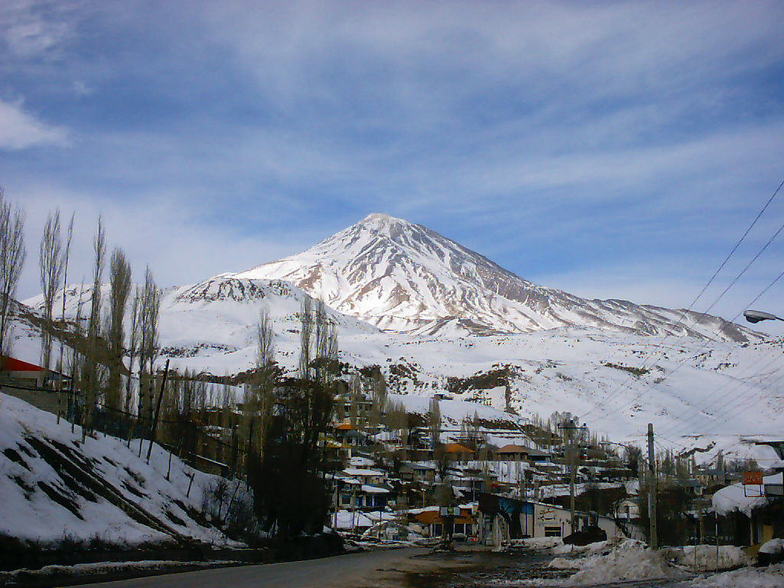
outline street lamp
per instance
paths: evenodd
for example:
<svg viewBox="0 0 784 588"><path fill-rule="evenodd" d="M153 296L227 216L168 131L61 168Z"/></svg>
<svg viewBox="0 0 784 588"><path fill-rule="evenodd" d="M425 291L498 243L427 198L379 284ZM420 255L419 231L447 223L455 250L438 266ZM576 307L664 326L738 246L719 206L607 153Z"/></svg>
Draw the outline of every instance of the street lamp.
<svg viewBox="0 0 784 588"><path fill-rule="evenodd" d="M754 310L745 310L743 314L747 321L751 323L757 323L761 321L768 320L779 320L784 321L784 318L779 317L773 314L766 312Z"/></svg>

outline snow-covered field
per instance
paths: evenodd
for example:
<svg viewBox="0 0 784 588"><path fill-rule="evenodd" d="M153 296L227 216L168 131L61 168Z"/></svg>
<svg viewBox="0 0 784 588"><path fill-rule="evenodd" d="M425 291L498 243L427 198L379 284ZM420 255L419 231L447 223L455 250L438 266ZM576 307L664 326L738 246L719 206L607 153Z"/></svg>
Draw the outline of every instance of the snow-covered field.
<svg viewBox="0 0 784 588"><path fill-rule="evenodd" d="M62 421L58 424L55 415L39 410L16 398L0 392L0 533L35 543L44 548L66 541L86 544L93 540L121 548L192 541L224 546L237 545L200 515L205 492L218 478L190 468L173 455L170 478L166 479L169 454L155 444L149 464L138 456L139 440L132 440L130 449L122 439L99 434L82 442L80 427L72 434L70 423Z"/></svg>
<svg viewBox="0 0 784 588"><path fill-rule="evenodd" d="M593 430L616 441L641 443L648 422L654 423L660 447L697 447L710 449L695 456L701 461L711 460L721 448L727 456L756 457L762 465L773 456L764 449L741 443L741 437L779 432L784 424L784 402L775 384L784 377L784 342L777 340L739 343L680 337L644 336L592 328L570 327L507 335L421 338L401 333L383 332L355 318L328 309L330 319L338 325L340 359L354 366L380 365L388 376L391 392L409 396L407 403L426 413L428 397L437 392L457 392L453 398L472 402L481 413L483 405L527 417L568 411L579 416ZM250 284L228 277L216 277L201 284L165 291L160 315L162 356L170 358L174 367L219 375L240 373L253 365L255 327L260 309L267 309L273 321L277 362L290 373L296 369L299 345L299 308L305 292L284 282L253 280ZM34 361L38 356L38 337L28 329L17 328L17 349ZM75 317L79 290L69 288L69 314ZM33 298L26 303L35 307L40 301Z"/></svg>

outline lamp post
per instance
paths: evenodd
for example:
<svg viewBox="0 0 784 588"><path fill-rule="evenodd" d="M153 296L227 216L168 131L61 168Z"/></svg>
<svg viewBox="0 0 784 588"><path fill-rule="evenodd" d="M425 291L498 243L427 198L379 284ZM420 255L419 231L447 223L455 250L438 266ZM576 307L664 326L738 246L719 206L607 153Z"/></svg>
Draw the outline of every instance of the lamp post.
<svg viewBox="0 0 784 588"><path fill-rule="evenodd" d="M766 320L777 320L784 321L784 318L780 317L768 312L753 310L744 310L744 316L748 322L755 323ZM769 445L775 449L780 458L784 458L784 442L780 441L778 442L761 442L757 444L761 444ZM784 493L784 467L781 470L782 477L781 492Z"/></svg>
<svg viewBox="0 0 784 588"><path fill-rule="evenodd" d="M755 310L745 310L743 314L747 321L751 323L757 323L766 320L777 320L784 321L784 318L779 317L771 313Z"/></svg>

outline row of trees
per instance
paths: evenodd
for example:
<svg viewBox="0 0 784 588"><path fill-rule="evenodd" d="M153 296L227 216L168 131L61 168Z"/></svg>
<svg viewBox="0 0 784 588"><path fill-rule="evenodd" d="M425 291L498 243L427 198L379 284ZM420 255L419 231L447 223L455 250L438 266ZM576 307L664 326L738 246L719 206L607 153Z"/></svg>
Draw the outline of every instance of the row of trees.
<svg viewBox="0 0 784 588"><path fill-rule="evenodd" d="M134 290L130 263L122 249L114 248L108 256L106 230L100 217L93 240L93 260L90 286L81 283L78 289L68 288L68 275L74 229L74 214L65 227L59 209L47 214L38 248L38 261L41 291L41 365L62 375L67 373L71 380L69 410L71 418L79 420L87 432L92 428L98 407L129 417L134 410L149 423L152 415L152 378L158 351L158 321L160 294L149 268L145 272L144 284ZM25 214L22 209L11 204L0 188L0 355L7 356L11 353L11 327L16 309L15 295L27 253L24 241ZM69 298L77 305L75 321L66 320ZM104 277L108 267L109 277L108 299L104 302ZM130 375L138 367L140 385L136 388ZM59 378L58 387L63 392L63 378ZM53 348L59 339L59 353Z"/></svg>

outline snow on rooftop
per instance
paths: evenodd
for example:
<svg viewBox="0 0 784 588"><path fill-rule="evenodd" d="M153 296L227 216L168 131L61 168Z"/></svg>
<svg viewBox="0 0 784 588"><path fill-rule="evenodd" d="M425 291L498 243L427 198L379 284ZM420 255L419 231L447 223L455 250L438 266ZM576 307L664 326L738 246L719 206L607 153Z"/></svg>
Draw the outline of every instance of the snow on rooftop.
<svg viewBox="0 0 784 588"><path fill-rule="evenodd" d="M752 495L759 492L760 488L757 486L746 486L744 491L744 485L741 483L736 483L719 490L712 496L712 503L714 511L721 515L725 515L733 511L738 511L750 517L752 511L756 508L766 505L770 499ZM764 484L780 484L782 479L782 473L763 477Z"/></svg>

